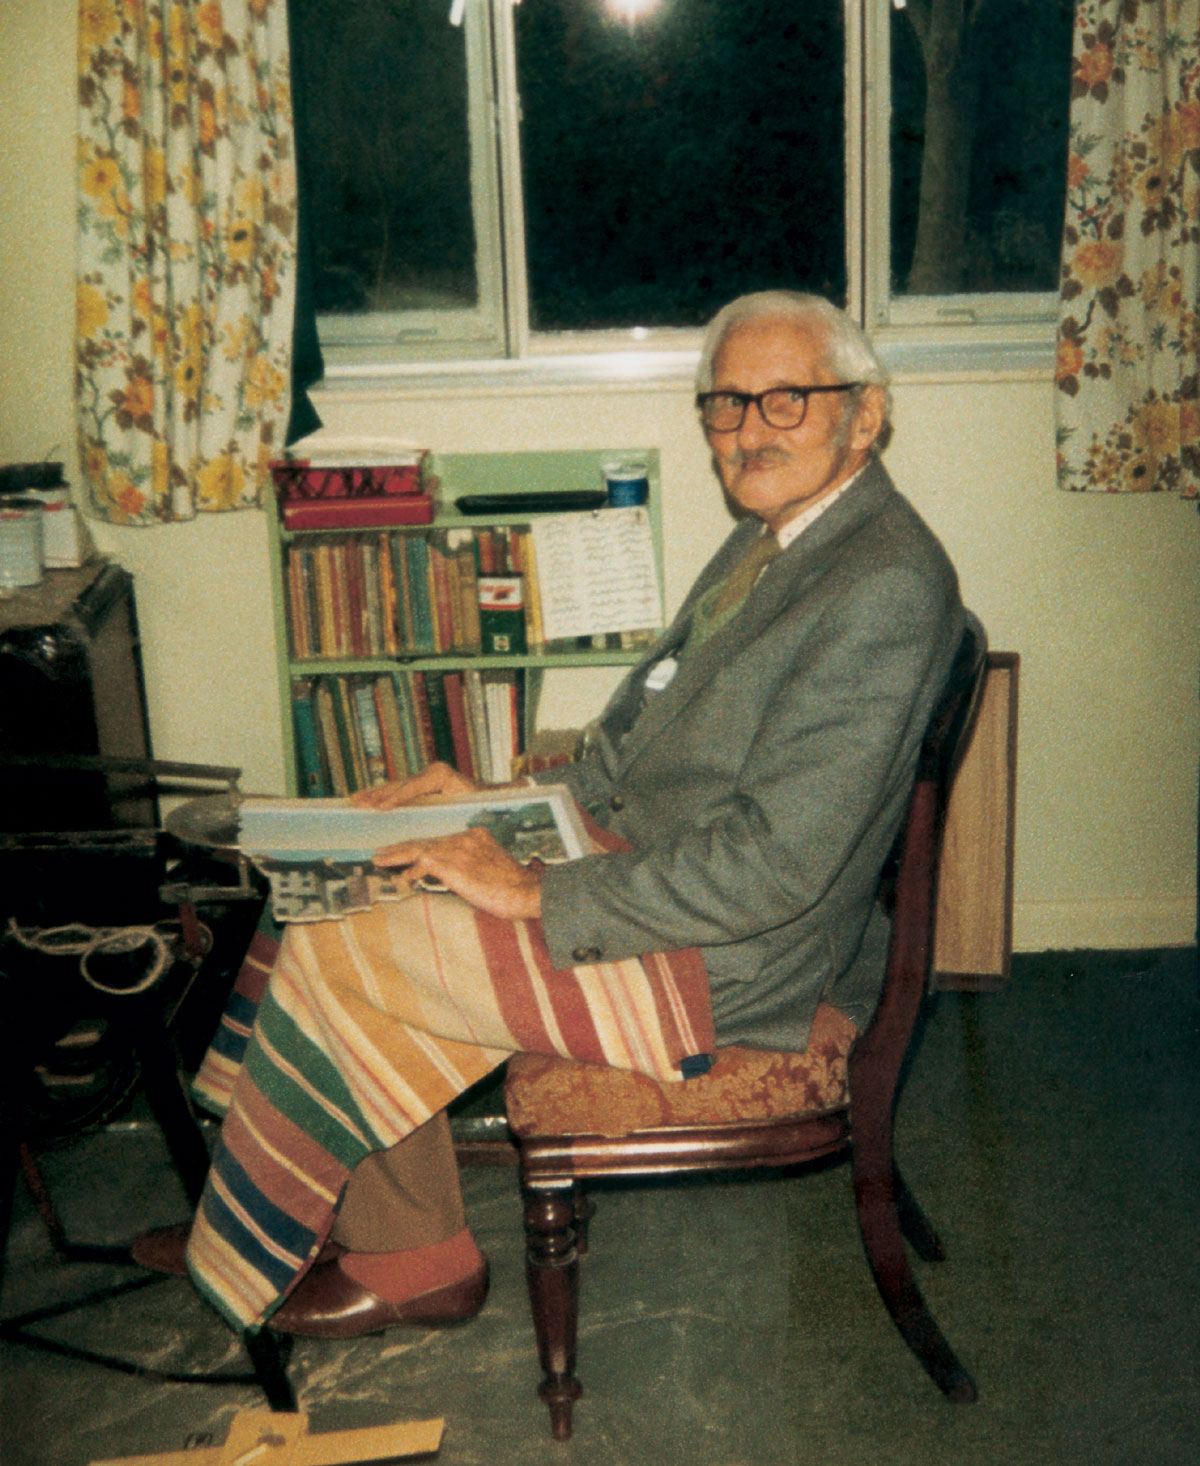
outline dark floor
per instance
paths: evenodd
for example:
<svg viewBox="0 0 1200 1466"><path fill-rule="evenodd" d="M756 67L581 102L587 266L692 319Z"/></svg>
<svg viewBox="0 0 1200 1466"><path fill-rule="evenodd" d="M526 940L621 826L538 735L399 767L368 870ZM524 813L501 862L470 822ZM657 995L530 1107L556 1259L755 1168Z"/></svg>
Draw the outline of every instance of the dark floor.
<svg viewBox="0 0 1200 1466"><path fill-rule="evenodd" d="M1003 994L941 997L931 1015L900 1109L897 1150L909 1180L946 1241L950 1261L918 1273L935 1315L979 1383L980 1400L969 1407L946 1404L899 1341L872 1288L856 1233L846 1168L776 1180L634 1189L601 1195L585 1277L579 1366L585 1389L570 1445L552 1443L541 1404L522 1274L519 1209L511 1170L471 1170L464 1179L472 1223L493 1264L493 1290L481 1317L458 1330L395 1332L350 1344L299 1343L290 1368L315 1430L437 1415L445 1416L444 1466L589 1462L604 1466L874 1466L1189 1466L1200 1457L1200 1314L1200 1014L1194 952L1022 956ZM234 1410L260 1402L253 1388L153 1383L12 1344L1 1345L3 1466L80 1466L99 1458L179 1449L197 1432L220 1444ZM43 1157L55 1197L78 1240L109 1241L184 1213L182 1198L153 1132L145 1127L90 1135ZM236 1345L183 1281L168 1281L42 1328L79 1345L123 1352L169 1370L198 1361L239 1366ZM18 1196L2 1310L6 1316L133 1271L57 1265L25 1195Z"/></svg>

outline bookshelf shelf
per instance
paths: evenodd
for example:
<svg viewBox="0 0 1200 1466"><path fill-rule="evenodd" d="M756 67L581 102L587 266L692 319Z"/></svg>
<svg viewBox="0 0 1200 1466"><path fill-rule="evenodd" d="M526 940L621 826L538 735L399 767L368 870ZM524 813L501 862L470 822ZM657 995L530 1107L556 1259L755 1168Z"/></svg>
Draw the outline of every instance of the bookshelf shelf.
<svg viewBox="0 0 1200 1466"><path fill-rule="evenodd" d="M452 716L442 705L445 689L459 702L454 748L463 748L463 708L467 709L472 750L489 738L487 716L503 721L502 706L479 712L500 684L511 701L514 736L518 741L533 730L542 674L547 669L627 666L639 660L641 647L611 635L608 646L553 647L496 652L412 650L368 641L369 655L345 655L346 641L337 641L338 654L312 654L316 610L296 588L296 550L381 537L438 536L456 530L461 543L473 543L463 532L527 526L538 517L527 508L508 514L462 516L452 506L463 495L593 490L602 485L602 465L616 457L646 463L650 492L647 511L661 596L662 560L658 456L652 451L626 449L536 453L441 455L433 461L439 508L432 525L286 531L272 496L268 514L286 784L290 794L339 792L338 780L353 786L376 777L396 758L410 766L431 754L447 757ZM498 777L502 748L483 753L477 773ZM376 740L382 730L387 747L382 761ZM293 621L299 617L306 627L298 639ZM441 720L436 745L432 737L432 721ZM389 613L375 604L375 624Z"/></svg>
<svg viewBox="0 0 1200 1466"><path fill-rule="evenodd" d="M415 528L458 529L470 529L490 527L506 524L526 524L536 517L536 512L528 511L501 516L482 515L476 514L466 515L438 510L435 521L430 525ZM352 531L335 531L311 528L297 529L286 529L281 526L279 536L283 543L321 537L333 533L365 532L364 530ZM403 531L410 527L400 526ZM546 510L550 513L562 511Z"/></svg>
<svg viewBox="0 0 1200 1466"><path fill-rule="evenodd" d="M377 658L351 658L289 659L291 677L399 671L441 671L471 668L480 671L626 665L632 665L641 657L642 649L607 648L518 654L480 654L454 653L437 656L400 656Z"/></svg>

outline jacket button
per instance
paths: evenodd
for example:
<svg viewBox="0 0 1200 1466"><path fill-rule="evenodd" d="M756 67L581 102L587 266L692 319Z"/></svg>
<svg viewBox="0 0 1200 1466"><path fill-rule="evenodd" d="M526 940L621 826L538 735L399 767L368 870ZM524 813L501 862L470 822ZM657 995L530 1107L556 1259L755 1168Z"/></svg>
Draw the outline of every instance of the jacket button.
<svg viewBox="0 0 1200 1466"><path fill-rule="evenodd" d="M600 948L580 946L573 950L572 955L573 961L578 964L588 964L598 962L601 956Z"/></svg>
<svg viewBox="0 0 1200 1466"><path fill-rule="evenodd" d="M614 811L621 811L625 806L625 799L619 794L614 794L610 800L610 809Z"/></svg>

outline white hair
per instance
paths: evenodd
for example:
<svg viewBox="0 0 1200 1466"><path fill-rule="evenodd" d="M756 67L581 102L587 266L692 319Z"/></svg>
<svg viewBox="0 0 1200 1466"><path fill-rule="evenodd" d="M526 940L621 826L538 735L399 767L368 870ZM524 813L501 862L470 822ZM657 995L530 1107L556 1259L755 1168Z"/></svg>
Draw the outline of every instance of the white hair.
<svg viewBox="0 0 1200 1466"><path fill-rule="evenodd" d="M838 379L882 387L885 393L885 425L890 421L891 399L888 374L866 335L848 314L820 296L787 290L771 290L742 295L723 307L707 326L697 371L696 388L699 393L712 390L715 357L728 334L741 325L757 320L779 320L791 322L819 336L822 342L824 363ZM860 394L851 394L847 417L857 405Z"/></svg>

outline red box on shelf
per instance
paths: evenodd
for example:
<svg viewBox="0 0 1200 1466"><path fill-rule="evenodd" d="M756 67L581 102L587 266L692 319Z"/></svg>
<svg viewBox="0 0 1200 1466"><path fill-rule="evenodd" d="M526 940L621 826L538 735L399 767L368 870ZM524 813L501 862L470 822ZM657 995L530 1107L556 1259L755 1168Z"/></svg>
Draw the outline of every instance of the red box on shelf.
<svg viewBox="0 0 1200 1466"><path fill-rule="evenodd" d="M431 524L434 518L434 503L429 495L418 492L383 496L344 498L320 498L283 502L280 508L284 530L321 529L346 529Z"/></svg>
<svg viewBox="0 0 1200 1466"><path fill-rule="evenodd" d="M377 465L315 465L306 459L279 460L270 464L279 499L283 505L300 502L407 497L422 494L423 454L419 459L401 464Z"/></svg>

